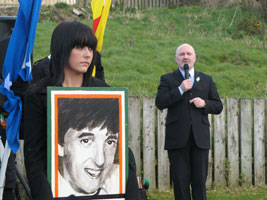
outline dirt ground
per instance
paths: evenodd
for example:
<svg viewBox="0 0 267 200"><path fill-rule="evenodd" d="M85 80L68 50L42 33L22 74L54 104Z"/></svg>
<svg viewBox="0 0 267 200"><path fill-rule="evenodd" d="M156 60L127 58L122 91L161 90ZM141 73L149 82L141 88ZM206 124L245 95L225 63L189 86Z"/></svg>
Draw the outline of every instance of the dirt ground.
<svg viewBox="0 0 267 200"><path fill-rule="evenodd" d="M15 16L17 15L18 7L2 6L4 7L0 7L0 16Z"/></svg>
<svg viewBox="0 0 267 200"><path fill-rule="evenodd" d="M41 9L39 17L39 22L41 22L45 20L53 21L57 22L69 20L73 20L88 19L92 17L90 9L86 8L82 8L77 6L69 6L62 8L61 8L54 6L42 6ZM0 16L16 16L18 11L18 7L4 6L0 6Z"/></svg>

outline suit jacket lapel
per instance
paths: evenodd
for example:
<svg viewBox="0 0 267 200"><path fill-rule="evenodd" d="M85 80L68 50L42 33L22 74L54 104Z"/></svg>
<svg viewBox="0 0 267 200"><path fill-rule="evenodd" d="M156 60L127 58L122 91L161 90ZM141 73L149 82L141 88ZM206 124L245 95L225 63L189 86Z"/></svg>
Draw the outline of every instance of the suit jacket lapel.
<svg viewBox="0 0 267 200"><path fill-rule="evenodd" d="M184 80L184 78L179 70L180 69L178 69L174 71L173 74L176 80L180 83Z"/></svg>
<svg viewBox="0 0 267 200"><path fill-rule="evenodd" d="M191 89L193 89L199 86L199 78L197 77L200 77L200 73L195 70L194 77L194 81L193 88ZM197 79L198 79L198 80L197 81Z"/></svg>

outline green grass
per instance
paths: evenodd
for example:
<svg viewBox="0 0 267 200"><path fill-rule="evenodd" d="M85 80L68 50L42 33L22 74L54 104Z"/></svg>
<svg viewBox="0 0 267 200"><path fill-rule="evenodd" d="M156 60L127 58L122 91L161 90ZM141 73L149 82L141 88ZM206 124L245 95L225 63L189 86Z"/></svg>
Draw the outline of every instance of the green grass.
<svg viewBox="0 0 267 200"><path fill-rule="evenodd" d="M207 199L210 200L267 200L267 188L265 185L264 187L260 187L242 188L236 188L228 189L230 188L222 189L213 189L207 190ZM174 199L173 195L173 191L165 191L149 190L148 195L150 200L172 200Z"/></svg>
<svg viewBox="0 0 267 200"><path fill-rule="evenodd" d="M107 83L115 87L128 87L130 95L143 96L155 96L161 75L165 73L171 72L177 68L174 58L176 47L184 42L194 45L198 58L195 66L196 70L212 75L218 89L220 96L224 97L228 96L235 97L267 97L267 46L267 38L266 33L257 35L253 35L249 32L254 25L259 23L264 26L264 31L266 22L254 13L238 8L225 9L225 8L215 10L211 9L194 7L181 7L179 8L162 8L147 10L141 10L137 11L133 10L123 13L118 10L113 10L110 14L108 21L104 38L104 42L101 54ZM51 34L57 23L47 21L43 18L38 25L35 44L34 55L34 60L37 60L49 54L49 49ZM247 24L248 30L244 25L242 29L238 26L245 19L251 19L251 24ZM92 27L92 18L81 20Z"/></svg>

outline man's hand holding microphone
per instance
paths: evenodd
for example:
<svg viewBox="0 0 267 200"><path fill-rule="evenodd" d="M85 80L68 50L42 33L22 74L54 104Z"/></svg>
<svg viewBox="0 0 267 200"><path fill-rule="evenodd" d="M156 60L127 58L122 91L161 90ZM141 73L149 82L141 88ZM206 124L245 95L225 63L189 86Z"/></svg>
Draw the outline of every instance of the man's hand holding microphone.
<svg viewBox="0 0 267 200"><path fill-rule="evenodd" d="M185 80L181 83L180 88L185 92L186 92L192 89L193 85L192 81L193 80L189 79L189 65L187 64L185 64L183 68L185 73ZM189 103L194 103L194 105L198 108L204 108L206 105L205 101L199 97L195 97L197 98L194 98L190 100L189 99Z"/></svg>
<svg viewBox="0 0 267 200"><path fill-rule="evenodd" d="M183 68L185 73L185 80L181 83L180 87L184 92L188 92L187 91L192 89L193 83L192 85L192 81L193 80L189 79L189 65L187 64L185 64Z"/></svg>

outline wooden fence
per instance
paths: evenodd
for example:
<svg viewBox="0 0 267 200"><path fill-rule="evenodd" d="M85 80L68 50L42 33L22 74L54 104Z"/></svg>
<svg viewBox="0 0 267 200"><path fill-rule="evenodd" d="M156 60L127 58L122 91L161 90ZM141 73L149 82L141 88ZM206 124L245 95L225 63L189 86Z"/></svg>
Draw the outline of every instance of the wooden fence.
<svg viewBox="0 0 267 200"><path fill-rule="evenodd" d="M178 6L180 5L182 1L180 0L113 0L112 3L113 7L118 6L125 8L133 8L137 9L142 8L146 8L165 7L172 7ZM89 5L91 1L92 0L42 0L42 5L53 5L57 3L62 2L72 5L72 4ZM0 0L0 6L3 5L11 6L14 5L18 5L18 0Z"/></svg>
<svg viewBox="0 0 267 200"><path fill-rule="evenodd" d="M224 109L220 115L209 115L211 134L211 142L212 146L209 156L209 173L207 183L208 188L213 184L222 187L243 185L241 186L262 185L267 184L267 173L266 158L267 144L266 140L267 134L266 128L267 120L267 99L263 99L257 98L253 99L249 98L223 98ZM135 156L137 168L137 175L143 174L149 180L151 188L157 188L161 190L166 190L171 188L169 163L167 153L164 149L165 123L166 109L162 111L155 108L155 98L149 98L129 97L129 102L128 111L129 117L128 121L129 137L129 145L133 151ZM22 148L21 146L16 158L18 167L25 176Z"/></svg>
<svg viewBox="0 0 267 200"><path fill-rule="evenodd" d="M133 8L137 9L144 8L151 8L168 7L177 7L182 3L180 2L185 2L185 0L113 0L112 2L113 6L120 6L124 8Z"/></svg>
<svg viewBox="0 0 267 200"><path fill-rule="evenodd" d="M208 187L214 184L221 187L228 186L238 186L263 185L267 183L266 170L267 172L265 151L267 151L266 130L267 113L266 109L267 99L226 98L222 100L224 104L224 111L219 115L209 115L211 134L211 140L212 148L209 155L209 173L207 183ZM142 100L136 97L129 98L129 145L132 149L136 157L137 169L138 174L142 173L149 179L151 187L165 190L170 188L170 173L167 153L164 149L165 123L166 110L160 111L155 108L154 98L143 98Z"/></svg>
<svg viewBox="0 0 267 200"><path fill-rule="evenodd" d="M77 2L77 0L42 0L42 5L53 5L57 3L62 2L66 3L70 5L76 4ZM19 5L18 0L0 0L0 6L17 6Z"/></svg>

